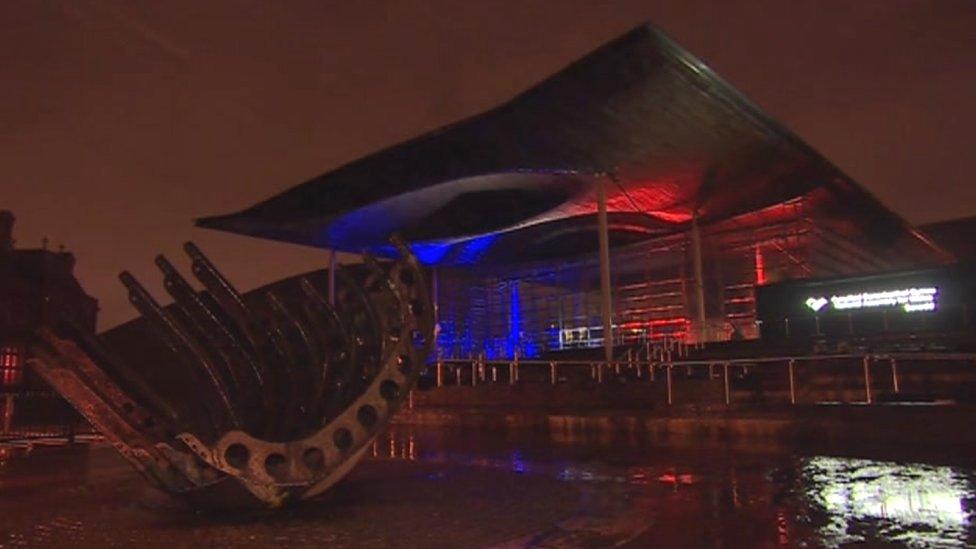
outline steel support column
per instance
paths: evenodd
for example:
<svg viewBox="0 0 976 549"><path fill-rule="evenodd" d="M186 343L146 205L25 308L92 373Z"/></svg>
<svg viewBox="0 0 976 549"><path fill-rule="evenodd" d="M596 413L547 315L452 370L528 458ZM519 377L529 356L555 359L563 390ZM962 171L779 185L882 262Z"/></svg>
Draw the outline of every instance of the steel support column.
<svg viewBox="0 0 976 549"><path fill-rule="evenodd" d="M897 368L897 360L891 357L890 361L892 380L893 390L896 394L900 392L899 382Z"/></svg>
<svg viewBox="0 0 976 549"><path fill-rule="evenodd" d="M438 271L436 267L431 267L431 300L433 309L434 329L434 340L432 348L435 360L439 362L441 358L440 349L438 344L440 331L439 320L439 282Z"/></svg>
<svg viewBox="0 0 976 549"><path fill-rule="evenodd" d="M334 306L336 303L336 277L335 279L337 264L337 253L334 249L330 251L328 278L328 294L329 304Z"/></svg>
<svg viewBox="0 0 976 549"><path fill-rule="evenodd" d="M795 360L791 358L788 362L789 385L790 401L791 405L796 405L795 380Z"/></svg>
<svg viewBox="0 0 976 549"><path fill-rule="evenodd" d="M863 358L863 367L864 383L866 404L871 404L872 402L871 378L870 371L871 359L869 355Z"/></svg>
<svg viewBox="0 0 976 549"><path fill-rule="evenodd" d="M672 384L672 365L667 363L666 368L666 378L667 402L669 406L673 403Z"/></svg>
<svg viewBox="0 0 976 549"><path fill-rule="evenodd" d="M706 315L703 270L702 246L700 230L697 219L697 213L692 217L691 230L691 249L695 283L696 315L696 342L702 342L705 338L705 329Z"/></svg>
<svg viewBox="0 0 976 549"><path fill-rule="evenodd" d="M729 363L723 363L723 374L724 392L725 402L726 406L730 406L731 402L729 375Z"/></svg>
<svg viewBox="0 0 976 549"><path fill-rule="evenodd" d="M613 358L612 309L609 245L607 203L606 178L600 178L597 187L597 192L600 272L601 294L601 305L603 325L605 362L609 365Z"/></svg>

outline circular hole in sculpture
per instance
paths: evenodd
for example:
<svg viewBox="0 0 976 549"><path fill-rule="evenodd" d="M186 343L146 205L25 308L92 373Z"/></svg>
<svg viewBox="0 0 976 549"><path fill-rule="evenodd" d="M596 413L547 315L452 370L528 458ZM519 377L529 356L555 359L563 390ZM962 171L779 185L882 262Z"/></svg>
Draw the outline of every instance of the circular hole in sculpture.
<svg viewBox="0 0 976 549"><path fill-rule="evenodd" d="M378 414L375 408L369 405L364 405L357 411L357 419L364 427L371 428L378 422Z"/></svg>
<svg viewBox="0 0 976 549"><path fill-rule="evenodd" d="M246 446L240 443L233 443L225 451L224 457L226 462L231 466L238 469L241 469L245 467L250 457L250 452Z"/></svg>
<svg viewBox="0 0 976 549"><path fill-rule="evenodd" d="M401 282L405 285L409 286L414 283L414 275L412 271L404 269L399 272L399 278Z"/></svg>
<svg viewBox="0 0 976 549"><path fill-rule="evenodd" d="M268 474L276 478L281 478L287 475L287 460L284 455L277 453L271 453L265 460L265 468Z"/></svg>
<svg viewBox="0 0 976 549"><path fill-rule="evenodd" d="M278 478L284 478L287 474L288 464L285 456L279 453L272 453L266 457L264 464L266 472L273 477Z"/></svg>
<svg viewBox="0 0 976 549"><path fill-rule="evenodd" d="M312 471L318 471L324 468L325 464L325 456L323 450L313 447L306 449L303 453L303 461L308 469Z"/></svg>
<svg viewBox="0 0 976 549"><path fill-rule="evenodd" d="M426 339L422 332L418 330L414 330L411 334L411 339L415 347L419 348L424 346L426 342Z"/></svg>
<svg viewBox="0 0 976 549"><path fill-rule="evenodd" d="M414 316L418 316L422 315L424 311L424 307L421 301L415 299L410 301L410 311Z"/></svg>
<svg viewBox="0 0 976 549"><path fill-rule="evenodd" d="M352 432L345 428L339 428L333 435L333 441L336 447L341 450L346 450L351 447L353 440Z"/></svg>
<svg viewBox="0 0 976 549"><path fill-rule="evenodd" d="M383 398L388 401L395 400L399 395L399 387L397 383L390 380L388 380L381 383L380 388L380 393Z"/></svg>

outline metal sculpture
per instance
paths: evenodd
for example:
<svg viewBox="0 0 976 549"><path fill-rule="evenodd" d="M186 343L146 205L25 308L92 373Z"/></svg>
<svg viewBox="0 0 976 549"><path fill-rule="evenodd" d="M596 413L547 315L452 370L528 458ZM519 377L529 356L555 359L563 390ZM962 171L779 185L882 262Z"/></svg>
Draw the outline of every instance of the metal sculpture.
<svg viewBox="0 0 976 549"><path fill-rule="evenodd" d="M251 499L271 507L321 494L351 470L416 385L433 340L433 309L419 264L403 243L393 240L401 258L382 264L367 256L359 280L345 275L333 302L305 275L242 296L192 242L185 245L194 276L206 289L198 293L161 254L155 259L174 304L164 308L126 271L119 276L154 341L144 341L142 353L164 353L169 360L147 360L151 368L118 357L102 337L86 337L67 328L58 332L41 330L33 364L37 372L83 414L154 486L204 503L235 504Z"/></svg>

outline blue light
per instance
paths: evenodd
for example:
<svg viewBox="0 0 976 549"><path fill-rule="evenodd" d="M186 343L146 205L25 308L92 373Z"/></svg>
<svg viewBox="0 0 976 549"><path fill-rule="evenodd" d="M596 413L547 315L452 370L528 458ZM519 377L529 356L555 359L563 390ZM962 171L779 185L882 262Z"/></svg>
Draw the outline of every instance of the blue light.
<svg viewBox="0 0 976 549"><path fill-rule="evenodd" d="M335 221L325 230L316 235L313 241L317 246L357 253L361 251L366 251L382 257L394 257L398 255L394 247L388 244L376 245L376 241L387 240L382 235L386 231L392 231L392 227L387 227L388 223L368 209L354 211ZM409 244L410 249L422 264L431 266L436 265L471 265L479 262L488 250L493 246L500 236L497 232L478 236L462 241L447 242L441 241L416 242Z"/></svg>
<svg viewBox="0 0 976 549"><path fill-rule="evenodd" d="M451 249L452 245L448 244L430 243L414 243L409 245L412 252L422 264L429 265L436 265L442 262L444 258Z"/></svg>

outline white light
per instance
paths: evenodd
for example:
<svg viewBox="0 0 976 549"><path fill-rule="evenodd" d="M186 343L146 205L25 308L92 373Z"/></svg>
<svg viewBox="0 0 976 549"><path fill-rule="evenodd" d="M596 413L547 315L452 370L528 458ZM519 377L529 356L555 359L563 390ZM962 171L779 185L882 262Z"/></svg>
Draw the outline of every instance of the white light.
<svg viewBox="0 0 976 549"><path fill-rule="evenodd" d="M818 311L829 302L826 298L822 297L809 297L804 303L811 309L816 312Z"/></svg>
<svg viewBox="0 0 976 549"><path fill-rule="evenodd" d="M896 543L912 546L962 546L971 523L971 516L964 503L973 497L965 474L952 468L918 464L903 464L879 461L818 456L808 459L803 469L807 497L830 518L821 530L826 546L868 541L859 536L859 526L873 522L879 525L875 534L879 542Z"/></svg>

